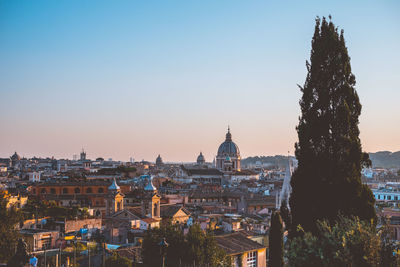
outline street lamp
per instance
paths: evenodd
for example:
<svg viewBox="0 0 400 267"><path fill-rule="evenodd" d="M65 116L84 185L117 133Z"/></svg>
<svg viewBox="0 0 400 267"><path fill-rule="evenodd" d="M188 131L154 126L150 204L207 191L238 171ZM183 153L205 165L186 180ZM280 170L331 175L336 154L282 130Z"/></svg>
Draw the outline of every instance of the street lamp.
<svg viewBox="0 0 400 267"><path fill-rule="evenodd" d="M162 255L162 267L164 267L165 263L166 248L170 245L166 242L165 238L164 237L160 243L159 242L161 257Z"/></svg>

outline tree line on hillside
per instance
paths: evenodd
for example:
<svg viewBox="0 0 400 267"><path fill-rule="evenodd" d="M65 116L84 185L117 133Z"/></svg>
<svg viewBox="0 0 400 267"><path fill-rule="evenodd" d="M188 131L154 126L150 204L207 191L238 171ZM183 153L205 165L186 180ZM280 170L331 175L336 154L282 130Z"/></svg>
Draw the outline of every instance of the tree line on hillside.
<svg viewBox="0 0 400 267"><path fill-rule="evenodd" d="M379 151L381 152L369 153L370 158L372 162L372 166L375 168L400 168L400 151L395 152L385 151Z"/></svg>
<svg viewBox="0 0 400 267"><path fill-rule="evenodd" d="M264 167L273 169L274 168L282 168L286 166L287 166L288 156L280 155L276 155L274 156L260 156L248 157L241 160L241 164L245 166L246 165L253 164L253 165L258 163L256 162L259 162L264 165L266 165ZM293 155L289 158L294 159Z"/></svg>

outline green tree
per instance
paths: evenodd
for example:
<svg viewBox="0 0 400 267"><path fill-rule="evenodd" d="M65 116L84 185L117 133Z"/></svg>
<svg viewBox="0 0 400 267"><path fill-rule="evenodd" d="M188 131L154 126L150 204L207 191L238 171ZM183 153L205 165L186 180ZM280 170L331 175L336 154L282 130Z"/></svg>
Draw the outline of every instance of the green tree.
<svg viewBox="0 0 400 267"><path fill-rule="evenodd" d="M22 221L22 213L18 210L13 207L7 208L7 200L4 194L0 194L0 262L7 262L14 253L17 246L19 236L19 232L17 228L18 224Z"/></svg>
<svg viewBox="0 0 400 267"><path fill-rule="evenodd" d="M285 224L285 229L290 229L291 225L291 216L290 212L288 208L286 199L284 199L281 204L280 210L280 214L282 219Z"/></svg>
<svg viewBox="0 0 400 267"><path fill-rule="evenodd" d="M275 267L282 267L284 262L283 261L283 251L284 253L283 244L283 226L282 219L280 214L281 213L277 211L272 214L271 222L271 226L269 232L269 253L268 266Z"/></svg>
<svg viewBox="0 0 400 267"><path fill-rule="evenodd" d="M394 267L399 266L398 264L398 260L400 260L400 256L393 254L395 253L392 252L397 251L398 248L395 242L392 238L392 233L387 223L387 222L386 218L382 217L381 219L382 225L379 230L379 234L381 238L381 245L380 260L381 258L380 266Z"/></svg>
<svg viewBox="0 0 400 267"><path fill-rule="evenodd" d="M295 153L298 160L298 167L293 174L291 181L292 191L290 202L292 217L292 228L296 229L299 224L307 231L317 232L317 220L326 219L333 224L339 215L354 215L364 220L375 219L374 198L369 188L361 183L361 168L371 164L367 153L362 153L358 127L361 110L361 105L355 87L355 77L351 71L350 61L342 30L340 34L332 22L317 18L312 43L310 62L306 64L308 72L304 86L300 88L303 95L300 101L301 115L297 129L299 139L295 146Z"/></svg>
<svg viewBox="0 0 400 267"><path fill-rule="evenodd" d="M381 253L381 239L374 226L355 217L350 218L344 217L339 217L333 225L326 220L322 221L318 221L316 233L306 232L299 226L297 230L300 234L294 237L289 240L289 251L287 255L289 262L289 266L298 267L329 267L333 266L348 267L391 266L389 265L379 265Z"/></svg>
<svg viewBox="0 0 400 267"><path fill-rule="evenodd" d="M132 261L125 257L120 256L116 253L114 253L111 257L107 258L105 263L106 267L131 267L132 265Z"/></svg>
<svg viewBox="0 0 400 267"><path fill-rule="evenodd" d="M7 264L8 267L21 267L25 266L26 263L28 263L29 257L27 253L27 246L25 242L20 238L18 241L16 252L10 259Z"/></svg>
<svg viewBox="0 0 400 267"><path fill-rule="evenodd" d="M198 225L193 225L189 230L188 234L184 237L179 225L174 225L170 224L159 228L152 229L146 232L142 248L142 255L144 266L161 266L162 255L161 254L160 242L164 237L169 245L166 250L165 257L165 266L169 267L184 266L206 266L210 267L225 266L230 266L230 259L221 248L219 248L212 234L203 232Z"/></svg>

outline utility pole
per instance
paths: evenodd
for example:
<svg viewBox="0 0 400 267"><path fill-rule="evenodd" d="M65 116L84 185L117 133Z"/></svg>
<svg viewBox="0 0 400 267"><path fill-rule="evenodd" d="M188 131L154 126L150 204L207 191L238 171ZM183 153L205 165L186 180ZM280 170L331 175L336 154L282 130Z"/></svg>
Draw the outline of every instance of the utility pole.
<svg viewBox="0 0 400 267"><path fill-rule="evenodd" d="M74 245L74 254L73 267L77 267L76 263L76 259L77 245L77 241L75 236Z"/></svg>
<svg viewBox="0 0 400 267"><path fill-rule="evenodd" d="M44 252L44 267L48 267L45 265L47 264L46 253L46 247L45 245Z"/></svg>
<svg viewBox="0 0 400 267"><path fill-rule="evenodd" d="M59 266L61 267L62 265L62 249L61 244L60 242L59 255Z"/></svg>
<svg viewBox="0 0 400 267"><path fill-rule="evenodd" d="M88 254L88 267L91 267L90 258L90 249L89 242L87 242Z"/></svg>
<svg viewBox="0 0 400 267"><path fill-rule="evenodd" d="M105 262L106 258L105 251L105 242L102 243L103 247L102 245L103 249L103 256L102 254L103 267L105 267Z"/></svg>

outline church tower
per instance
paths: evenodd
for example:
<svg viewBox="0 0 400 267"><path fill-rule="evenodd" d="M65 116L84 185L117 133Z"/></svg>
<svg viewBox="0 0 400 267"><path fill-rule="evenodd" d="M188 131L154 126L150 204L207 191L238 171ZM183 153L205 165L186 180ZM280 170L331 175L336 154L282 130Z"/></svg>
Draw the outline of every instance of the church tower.
<svg viewBox="0 0 400 267"><path fill-rule="evenodd" d="M160 218L160 200L161 198L152 182L152 177L150 176L148 184L144 187L145 192L145 196L143 197L142 204L142 215L143 217L156 218L156 219Z"/></svg>
<svg viewBox="0 0 400 267"><path fill-rule="evenodd" d="M115 177L112 183L108 188L108 194L106 197L106 216L110 216L115 213L123 209L124 208L123 203L123 201L124 195L121 193L120 188L116 182Z"/></svg>

